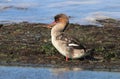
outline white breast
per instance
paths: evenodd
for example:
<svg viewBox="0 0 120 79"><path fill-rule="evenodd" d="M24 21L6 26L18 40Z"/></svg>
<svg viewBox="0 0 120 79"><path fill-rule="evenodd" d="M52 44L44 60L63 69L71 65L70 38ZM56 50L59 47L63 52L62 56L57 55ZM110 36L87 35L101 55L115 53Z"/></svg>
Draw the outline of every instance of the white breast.
<svg viewBox="0 0 120 79"><path fill-rule="evenodd" d="M67 48L66 44L62 43L62 41L54 39L54 37L52 37L52 43L57 50L63 55L65 56L69 53L68 50L68 46Z"/></svg>

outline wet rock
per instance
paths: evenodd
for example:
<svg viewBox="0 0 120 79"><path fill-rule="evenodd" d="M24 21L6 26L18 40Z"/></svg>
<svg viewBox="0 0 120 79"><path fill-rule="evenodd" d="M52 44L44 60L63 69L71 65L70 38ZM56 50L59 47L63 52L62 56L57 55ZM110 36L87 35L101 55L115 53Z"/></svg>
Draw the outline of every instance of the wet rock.
<svg viewBox="0 0 120 79"><path fill-rule="evenodd" d="M0 24L0 28L3 27L3 24Z"/></svg>
<svg viewBox="0 0 120 79"><path fill-rule="evenodd" d="M99 20L96 21L101 24L105 27L120 27L120 20L117 20L110 18L109 19Z"/></svg>
<svg viewBox="0 0 120 79"><path fill-rule="evenodd" d="M26 22L0 25L2 27L0 30L0 63L3 62L7 62L11 63L14 62L26 64L30 63L35 64L50 64L64 66L77 66L85 64L92 64L96 63L96 62L101 64L105 63L105 65L108 61L112 63L113 63L113 61L117 63L120 64L119 62L117 62L115 61L120 61L120 27L117 27L120 25L118 22L120 21L108 19L106 20L104 20L98 21L104 25L104 23L110 24L111 22L112 26L114 25L114 27L110 27L103 28L105 27L99 27L96 25L87 25L71 24L67 27L66 34L68 34L72 36L76 35L75 37L79 39L80 43L84 45L87 49L93 49L95 50L91 52L94 52L93 56L101 60L101 61L92 62L91 60L89 63L89 60L77 60L79 59L74 60L70 59L70 61L66 62L64 56L63 56L52 46L51 41L50 33L50 29L46 28L45 29L46 24L38 23L32 23Z"/></svg>
<svg viewBox="0 0 120 79"><path fill-rule="evenodd" d="M57 61L53 60L52 59L51 64L56 64L56 62Z"/></svg>

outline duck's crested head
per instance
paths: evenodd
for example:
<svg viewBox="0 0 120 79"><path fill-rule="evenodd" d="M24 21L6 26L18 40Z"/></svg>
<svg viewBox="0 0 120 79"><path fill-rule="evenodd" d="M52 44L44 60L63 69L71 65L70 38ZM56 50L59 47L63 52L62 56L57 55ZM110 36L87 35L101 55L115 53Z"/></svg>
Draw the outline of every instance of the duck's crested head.
<svg viewBox="0 0 120 79"><path fill-rule="evenodd" d="M69 23L69 17L65 14L57 14L54 18L55 22L58 23L60 22L65 23Z"/></svg>
<svg viewBox="0 0 120 79"><path fill-rule="evenodd" d="M53 22L47 26L49 27L47 28L52 28L54 26L58 23L60 23L64 25L65 26L69 24L69 17L65 14L61 14L63 13L59 14L58 13L55 17L54 15L54 22Z"/></svg>

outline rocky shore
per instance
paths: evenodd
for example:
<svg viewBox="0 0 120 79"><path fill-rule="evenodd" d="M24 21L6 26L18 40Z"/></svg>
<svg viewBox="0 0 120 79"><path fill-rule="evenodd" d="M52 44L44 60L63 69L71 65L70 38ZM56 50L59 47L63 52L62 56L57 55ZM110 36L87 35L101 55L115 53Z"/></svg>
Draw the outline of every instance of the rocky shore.
<svg viewBox="0 0 120 79"><path fill-rule="evenodd" d="M69 67L76 66L85 66L89 68L88 66L91 65L90 67L95 67L95 65L105 67L113 67L110 65L114 65L114 67L119 67L120 65L120 21L113 19L106 19L102 20L97 20L98 23L102 25L103 26L92 25L88 25L70 24L67 28L66 33L79 39L80 43L84 45L86 48L87 49L92 49L93 54L92 56L99 60L91 60L87 58L81 59L74 59L76 60L70 59L67 63L65 60L64 56L63 56L52 46L51 42L50 33L50 29L46 28L47 24L37 23L30 23L26 22L7 24L0 24L0 64L3 65L18 65L29 64L43 66L58 66L62 67L71 66Z"/></svg>

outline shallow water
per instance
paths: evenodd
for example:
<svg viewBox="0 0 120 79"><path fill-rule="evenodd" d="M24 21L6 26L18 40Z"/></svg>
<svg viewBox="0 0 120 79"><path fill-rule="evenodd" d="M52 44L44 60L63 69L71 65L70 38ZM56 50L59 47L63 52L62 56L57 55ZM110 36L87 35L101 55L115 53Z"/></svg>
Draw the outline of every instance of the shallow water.
<svg viewBox="0 0 120 79"><path fill-rule="evenodd" d="M95 71L91 71L83 70L79 68L47 68L31 67L16 67L12 66L14 67L4 66L0 66L0 79L120 79L120 73L118 72L109 72Z"/></svg>
<svg viewBox="0 0 120 79"><path fill-rule="evenodd" d="M119 12L120 14L120 8L119 10L120 4L120 0L0 0L0 20L2 23L5 22L19 22L23 21L36 22L49 23L53 20L53 16L59 13L64 13L70 16L71 16L70 22L75 23L79 23L84 24L89 23L95 23L96 18L97 19L101 19L108 18L110 17L119 19L120 17Z"/></svg>

